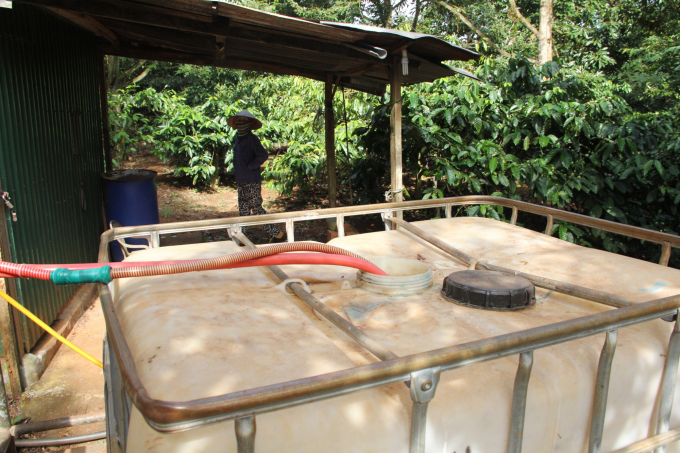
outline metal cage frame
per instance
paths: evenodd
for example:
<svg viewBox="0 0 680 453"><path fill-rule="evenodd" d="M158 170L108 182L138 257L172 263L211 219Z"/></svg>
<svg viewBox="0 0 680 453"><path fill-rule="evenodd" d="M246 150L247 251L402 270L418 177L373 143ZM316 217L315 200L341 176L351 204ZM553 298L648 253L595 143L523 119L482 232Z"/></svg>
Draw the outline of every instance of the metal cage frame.
<svg viewBox="0 0 680 453"><path fill-rule="evenodd" d="M482 204L500 206L512 209L510 224L516 224L519 210L547 217L546 234L550 234L555 219L660 244L662 248L660 265L667 266L672 248L680 248L680 237L668 234L505 198L488 196L467 196L431 200L379 204L188 222L111 229L101 235L99 262L109 262L109 242L130 237L147 237L151 248L160 247L160 234L227 229L232 239L250 248L255 247L241 232L241 227L285 222L289 242L294 241L294 222L336 218L339 237L344 236L344 217L380 213L387 229L401 228L423 239L459 261L472 267L522 275L537 286L607 305L616 309L574 319L403 357L397 356L326 306L295 282L287 286L307 304L381 360L373 364L223 395L181 402L164 401L151 398L137 375L134 362L117 316L108 286L100 285L99 292L107 328L105 351L105 370L108 391L115 404L107 410L108 415L119 419L109 423L109 451L124 451L130 404L134 404L152 428L160 432L182 431L228 420L235 420L235 432L239 453L253 452L256 432L256 415L399 382L409 384L413 405L410 439L410 453L425 452L425 429L428 403L434 398L440 374L445 371L519 354L519 364L514 385L507 452L521 453L526 400L534 350L605 332L605 341L599 360L589 436L589 453L600 453L611 367L616 347L617 332L620 328L660 318L675 321L666 356L656 417L656 434L614 453L664 451L666 445L680 438L680 428L668 431L680 357L680 322L677 315L680 308L680 294L643 303L635 303L623 297L481 262L401 219L403 211L444 207L446 218L451 217L451 207ZM276 266L268 266L281 281L288 276Z"/></svg>

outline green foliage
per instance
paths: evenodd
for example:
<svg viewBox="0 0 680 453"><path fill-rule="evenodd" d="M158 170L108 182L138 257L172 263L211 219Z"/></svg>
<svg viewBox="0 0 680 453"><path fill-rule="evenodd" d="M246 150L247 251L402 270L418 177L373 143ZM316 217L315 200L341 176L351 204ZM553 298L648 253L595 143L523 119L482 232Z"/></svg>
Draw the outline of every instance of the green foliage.
<svg viewBox="0 0 680 453"><path fill-rule="evenodd" d="M520 199L520 191L526 199L606 219L671 232L676 231L677 204L680 199L680 182L678 166L680 143L676 117L669 115L644 115L635 113L617 93L621 89L601 75L590 73L577 66L561 67L554 61L539 69L525 60L510 60L508 65L486 58L476 73L486 81L481 83L470 80L440 80L434 83L410 88L404 95L404 139L403 143L404 167L420 178L434 179L438 186L423 190L425 197L472 194L496 195ZM388 156L388 106L383 104L375 112L369 127L364 130L361 143L366 149L381 150L381 156ZM468 215L502 216L502 211L480 207L468 208ZM582 243L600 239L608 249L619 250L623 247L606 236L583 238ZM572 241L583 235L562 225L558 235ZM384 189L375 187L374 199Z"/></svg>
<svg viewBox="0 0 680 453"><path fill-rule="evenodd" d="M535 36L509 8L507 0L479 1L449 0L491 40L484 40L455 14L435 2L417 1L414 9L390 0L353 1L313 0L241 0L244 5L307 19L373 24L440 35L457 44L477 49L485 56L477 63L457 63L475 72L482 82L456 77L406 88L403 94L403 163L407 198L416 199L471 194L495 195L532 201L600 218L676 233L680 195L680 12L676 1L594 0L556 1L554 25L555 61L538 68L533 62L537 49ZM246 107L260 118L264 126L257 134L272 156L262 172L270 186L289 196L296 187L303 192L313 184L326 182L323 85L302 78L196 66L121 61L122 68L149 68L149 73L136 85L111 95L112 136L118 161L144 147L176 165L177 172L191 176L195 184L214 182L218 174L229 171L234 132L224 124L228 116ZM353 203L383 202L389 185L389 99L349 92L334 97L339 192L352 193ZM656 248L609 234L557 222L550 233L569 242L655 259ZM540 4L539 0L516 0L522 15L537 27ZM485 205L466 208L467 215L505 219L503 209Z"/></svg>

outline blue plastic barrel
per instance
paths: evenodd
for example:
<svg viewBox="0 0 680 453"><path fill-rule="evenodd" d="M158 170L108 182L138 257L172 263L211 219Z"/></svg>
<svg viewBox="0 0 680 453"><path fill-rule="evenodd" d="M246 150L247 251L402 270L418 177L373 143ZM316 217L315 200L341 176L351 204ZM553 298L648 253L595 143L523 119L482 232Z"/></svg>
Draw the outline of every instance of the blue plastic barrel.
<svg viewBox="0 0 680 453"><path fill-rule="evenodd" d="M156 172L149 170L128 169L108 172L102 175L105 182L104 198L107 227L112 220L117 222L122 226L133 226L155 224L160 222L156 187L155 180ZM124 257L118 242L111 242L111 257L113 261L122 261ZM148 240L141 238L125 238L126 244L148 244Z"/></svg>

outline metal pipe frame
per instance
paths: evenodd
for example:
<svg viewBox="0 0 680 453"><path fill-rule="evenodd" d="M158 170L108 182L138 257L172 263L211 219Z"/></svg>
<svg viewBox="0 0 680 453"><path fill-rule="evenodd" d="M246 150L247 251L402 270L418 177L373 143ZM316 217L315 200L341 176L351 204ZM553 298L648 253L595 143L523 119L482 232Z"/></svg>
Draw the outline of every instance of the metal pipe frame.
<svg viewBox="0 0 680 453"><path fill-rule="evenodd" d="M425 453L426 430L427 412L429 403L434 397L440 379L441 371L441 367L436 367L411 373L410 386L410 393L413 403L412 407L410 437L410 446L409 453Z"/></svg>
<svg viewBox="0 0 680 453"><path fill-rule="evenodd" d="M240 418L235 420L235 430L237 442L237 453L254 453L255 449L256 421L255 416L250 416L248 417Z"/></svg>
<svg viewBox="0 0 680 453"><path fill-rule="evenodd" d="M511 414L511 419L507 451L509 453L521 453L524 429L524 425L529 381L533 364L533 351L529 351L520 354L519 363L514 384Z"/></svg>
<svg viewBox="0 0 680 453"><path fill-rule="evenodd" d="M510 275L517 275L525 278L536 286L577 297L617 308L634 305L634 302L622 297L612 294L575 285L506 268L488 263L480 262L473 257L452 246L419 228L403 220L395 218L389 218L390 222L422 239L458 260L466 266L472 266L474 263L474 269L491 270Z"/></svg>
<svg viewBox="0 0 680 453"><path fill-rule="evenodd" d="M287 230L294 231L294 222L333 218L371 214L398 213L404 211L435 208L444 208L446 217L451 218L451 207L485 204L504 207L547 217L552 216L553 221L558 220L659 244L665 247L660 264L665 265L666 256L670 257L670 248L680 248L680 236L623 224L544 206L501 197L491 196L472 195L467 196L393 203L386 203L304 211L288 212L254 216L174 223L117 228L104 233L109 241L120 238L135 237L149 237L151 233L164 234L221 229L231 229L235 227L250 226L278 223L286 223ZM294 236L289 233L289 240Z"/></svg>
<svg viewBox="0 0 680 453"><path fill-rule="evenodd" d="M445 371L518 354L522 354L513 397L513 414L524 410L530 367L528 360L534 350L677 314L680 307L680 295L637 304L626 303L615 305L621 308L548 325L399 358L387 350L381 351L366 338L362 340L382 362L228 394L182 402L166 401L151 398L137 375L135 364L117 316L108 286L100 285L100 296L114 359L119 367L126 393L151 427L160 432L182 431L228 420L237 420L237 437L240 451L253 451L249 443L251 438L254 446L254 421L256 415L390 384L410 381L414 410L412 421L411 452L416 453L424 448L424 430L428 401L419 401L413 383L430 370ZM680 247L680 237L499 197L472 196L444 199L350 207L183 223L119 228L105 232L101 237L99 262L108 262L108 243L118 238L144 236L159 238L159 234L225 228L238 239L237 232L244 226L286 222L287 229L293 232L294 222L336 217L343 221L345 216L381 213L389 226L402 222L394 218L395 213L406 210L444 207L446 216L450 218L452 206L479 204L499 205L513 209L513 221L516 209L661 244L667 249ZM669 345L662 387L658 430L664 429L663 420L669 420L680 349L680 333L677 323ZM672 435L660 434L642 441L654 440L665 444L677 439ZM293 283L288 286L304 300L309 294L299 285ZM308 301L304 301L321 314L324 308L341 319L345 320L320 302L318 308ZM353 325L340 327L343 323L335 325L345 332L351 332ZM519 425L519 417L513 416L512 427ZM154 239L152 247L159 245L159 241ZM288 276L279 270L279 278ZM586 288L575 287L579 290L593 291ZM468 254L461 258L473 259ZM602 296L612 296L597 291ZM251 422L252 430L246 429ZM352 338L362 338L356 334Z"/></svg>
<svg viewBox="0 0 680 453"><path fill-rule="evenodd" d="M88 424L96 423L105 421L105 413L101 413L91 414L80 416L65 417L61 418L48 420L32 423L14 425L10 428L10 432L15 438L29 433L40 432L64 428L67 427L73 427Z"/></svg>
<svg viewBox="0 0 680 453"><path fill-rule="evenodd" d="M676 428L676 429L654 436L644 439L621 449L617 450L611 453L649 453L656 449L667 445L680 439L680 428Z"/></svg>
<svg viewBox="0 0 680 453"><path fill-rule="evenodd" d="M661 386L657 423L655 434L659 435L668 431L674 396L680 358L680 317L675 323L674 329L671 335L667 351ZM656 449L656 453L665 453L665 445Z"/></svg>
<svg viewBox="0 0 680 453"><path fill-rule="evenodd" d="M307 291L298 283L291 283L286 286L290 289L311 308L323 316L334 325L367 350L383 361L397 358L396 354L389 350L328 307ZM282 282L291 278L286 274L277 266L265 266L270 271ZM256 249L255 245L242 233L234 233L233 237L249 249Z"/></svg>
<svg viewBox="0 0 680 453"><path fill-rule="evenodd" d="M612 364L617 343L617 330L606 332L606 339L599 360L591 419L589 438L589 453L600 453L603 433L610 377Z"/></svg>

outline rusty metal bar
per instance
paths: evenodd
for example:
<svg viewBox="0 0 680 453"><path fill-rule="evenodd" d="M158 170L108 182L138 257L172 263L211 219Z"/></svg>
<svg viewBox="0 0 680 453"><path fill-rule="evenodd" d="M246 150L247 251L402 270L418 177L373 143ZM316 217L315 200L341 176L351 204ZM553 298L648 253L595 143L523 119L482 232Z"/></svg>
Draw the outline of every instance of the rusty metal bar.
<svg viewBox="0 0 680 453"><path fill-rule="evenodd" d="M512 225L516 225L517 220L518 216L518 209L516 206L512 206L512 213L510 222Z"/></svg>
<svg viewBox="0 0 680 453"><path fill-rule="evenodd" d="M293 242L295 241L294 234L294 220L291 218L286 220L285 225L287 237L287 242Z"/></svg>
<svg viewBox="0 0 680 453"><path fill-rule="evenodd" d="M672 250L671 245L669 242L663 242L662 249L661 258L660 256L659 264L663 266L668 266Z"/></svg>
<svg viewBox="0 0 680 453"><path fill-rule="evenodd" d="M91 414L81 416L65 417L56 419L52 419L33 423L21 424L12 426L10 430L11 433L15 438L29 433L40 432L95 423L101 422L105 421L105 413L101 413Z"/></svg>
<svg viewBox="0 0 680 453"><path fill-rule="evenodd" d="M410 442L409 453L425 453L426 429L427 413L429 402L434 398L440 378L441 370L439 367L419 371L411 374L411 383L410 390L411 398L413 402L411 417Z"/></svg>
<svg viewBox="0 0 680 453"><path fill-rule="evenodd" d="M515 379L513 392L512 403L510 428L507 449L507 453L521 453L524 429L525 415L529 381L533 364L533 351L529 351L520 354L518 368Z"/></svg>
<svg viewBox="0 0 680 453"><path fill-rule="evenodd" d="M345 234L344 223L344 214L338 214L336 217L336 226L338 234L338 237L344 237L346 233Z"/></svg>
<svg viewBox="0 0 680 453"><path fill-rule="evenodd" d="M119 364L126 390L132 401L152 428L161 432L181 431L219 422L272 411L352 393L361 390L409 380L410 374L427 368L441 367L443 371L479 363L554 345L674 314L680 307L680 296L674 296L526 330L385 361L312 377L257 388L235 393L181 402L162 401L151 398L139 379L132 356L115 313L111 296L107 286L100 284L100 297L112 348Z"/></svg>
<svg viewBox="0 0 680 453"><path fill-rule="evenodd" d="M551 237L552 233L553 226L554 220L554 216L552 215L548 215L547 218L547 222L546 229L543 233Z"/></svg>
<svg viewBox="0 0 680 453"><path fill-rule="evenodd" d="M429 402L421 403L417 402L413 402L412 406L410 435L409 446L409 453L424 453L425 449L426 431L426 419Z"/></svg>
<svg viewBox="0 0 680 453"><path fill-rule="evenodd" d="M591 419L589 438L589 453L600 453L604 427L610 377L612 364L617 343L617 330L606 332L606 339L599 360Z"/></svg>
<svg viewBox="0 0 680 453"><path fill-rule="evenodd" d="M655 434L661 434L668 431L673 402L678 371L678 365L680 358L680 318L675 323L674 328L669 341L661 385L661 389ZM657 448L656 453L665 453L665 446Z"/></svg>
<svg viewBox="0 0 680 453"><path fill-rule="evenodd" d="M256 421L254 416L240 418L235 420L235 428L237 443L237 453L254 453L255 449Z"/></svg>
<svg viewBox="0 0 680 453"><path fill-rule="evenodd" d="M680 428L676 428L676 429L654 436L644 439L628 446L617 450L611 453L649 453L656 449L667 445L673 442L680 440Z"/></svg>
<svg viewBox="0 0 680 453"><path fill-rule="evenodd" d="M680 236L623 224L548 207L500 197L472 195L468 196L428 200L420 200L396 203L385 203L370 205L359 205L327 209L277 213L265 215L163 224L116 228L112 240L116 238L133 237L140 233L146 233L159 230L162 234L227 228L232 225L250 226L281 222L290 219L306 218L306 220L332 218L338 214L353 215L363 215L377 213L383 213L387 210L399 212L408 210L469 205L487 204L511 208L516 207L521 211L545 216L552 215L554 219L660 244L667 242L673 247L680 248Z"/></svg>
<svg viewBox="0 0 680 453"><path fill-rule="evenodd" d="M424 240L457 259L467 266L475 263L475 269L492 270L511 275L518 275L524 277L536 286L610 306L619 308L633 305L633 302L625 298L608 293L579 286L506 268L488 263L478 262L472 256L465 253L419 228L403 220L392 218L389 220L407 231Z"/></svg>
<svg viewBox="0 0 680 453"><path fill-rule="evenodd" d="M381 360L390 360L398 356L386 348L332 310L309 293L298 283L291 283L286 285L311 308L323 316L334 325L362 346ZM277 266L266 266L282 282L291 278L286 274ZM253 249L257 247L242 233L234 233L235 238L246 246L246 248Z"/></svg>

